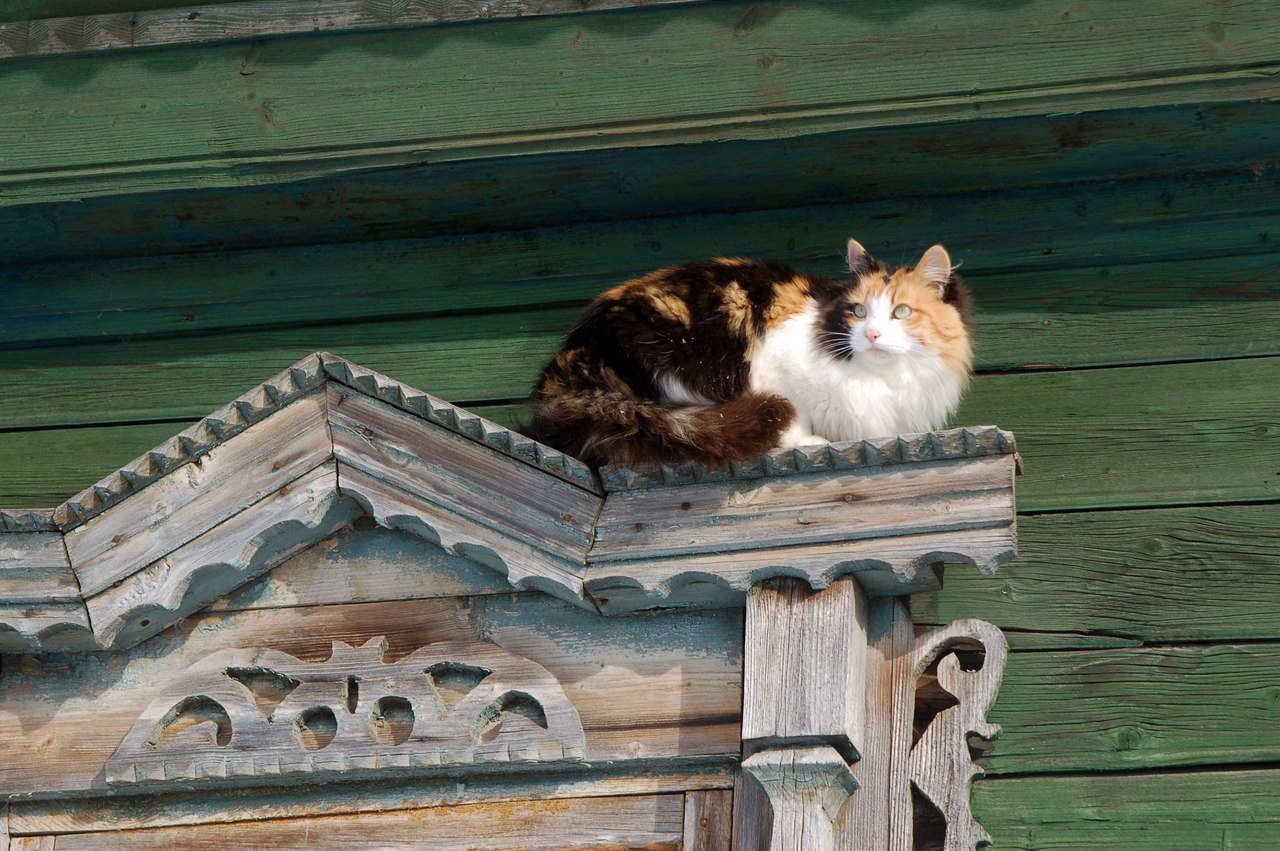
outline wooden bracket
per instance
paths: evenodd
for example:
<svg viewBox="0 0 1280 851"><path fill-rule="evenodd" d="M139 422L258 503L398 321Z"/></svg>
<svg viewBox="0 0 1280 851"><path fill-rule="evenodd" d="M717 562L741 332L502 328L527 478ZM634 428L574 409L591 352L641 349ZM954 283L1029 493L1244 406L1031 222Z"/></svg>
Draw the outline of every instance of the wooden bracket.
<svg viewBox="0 0 1280 851"><path fill-rule="evenodd" d="M753 588L747 598L744 652L743 773L758 782L757 790L738 784L734 847L740 851L805 851L837 848L862 851L910 851L920 838L951 851L969 851L991 839L974 819L969 806L970 781L982 773L969 754L969 736L994 737L999 728L984 719L996 693L1007 654L1006 640L995 626L976 620L960 620L917 639L912 636L910 617L900 599L868 599L853 577L846 576L819 592L794 579L772 579ZM927 674L956 702L936 713L915 740L913 726L917 718L917 686ZM939 836L915 837L913 787L940 813L945 823ZM956 652L975 651L968 670Z"/></svg>

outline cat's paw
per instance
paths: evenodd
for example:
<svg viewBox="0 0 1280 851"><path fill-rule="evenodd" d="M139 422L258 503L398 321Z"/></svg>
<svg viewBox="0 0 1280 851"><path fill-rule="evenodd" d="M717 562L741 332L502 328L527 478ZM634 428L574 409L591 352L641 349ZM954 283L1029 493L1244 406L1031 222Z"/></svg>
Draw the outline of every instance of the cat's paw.
<svg viewBox="0 0 1280 851"><path fill-rule="evenodd" d="M780 434L778 448L790 448L819 445L830 443L827 439L814 434L807 429L794 423Z"/></svg>

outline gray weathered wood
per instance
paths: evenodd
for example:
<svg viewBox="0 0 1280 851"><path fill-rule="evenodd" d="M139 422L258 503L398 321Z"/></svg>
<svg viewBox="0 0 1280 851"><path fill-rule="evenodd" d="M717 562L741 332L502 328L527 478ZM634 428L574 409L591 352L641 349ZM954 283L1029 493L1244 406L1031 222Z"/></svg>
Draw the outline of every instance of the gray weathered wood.
<svg viewBox="0 0 1280 851"><path fill-rule="evenodd" d="M1008 648L1002 633L991 624L966 618L929 633L917 640L912 657L911 674L916 678L937 658L937 681L959 704L941 710L925 729L911 750L908 761L911 783L937 807L946 820L945 851L971 851L977 846L990 843L991 838L972 816L969 800L970 785L973 778L982 776L982 769L973 763L968 744L971 734L986 739L994 738L1000 728L986 721L986 714L996 695L1003 671ZM976 671L964 671L957 656L947 651L958 645L975 643L985 651L982 667Z"/></svg>
<svg viewBox="0 0 1280 851"><path fill-rule="evenodd" d="M209 605L206 610L216 612L270 608L498 594L510 594L511 586L505 577L486 566L444 550L434 544L404 532L366 527L366 522L359 522L356 528L341 530L272 569L269 573Z"/></svg>
<svg viewBox="0 0 1280 851"><path fill-rule="evenodd" d="M8 652L26 652L48 647L63 649L87 649L93 645L88 616L75 577L70 568L61 533L54 531L32 532L0 532L0 650Z"/></svg>
<svg viewBox="0 0 1280 851"><path fill-rule="evenodd" d="M307 0L269 0L265 2L218 3L194 13L184 8L26 20L0 24L0 59L189 44L238 39L252 39L313 33L332 33L409 28L451 23L588 11L588 6L579 0L511 0L478 4L446 0L430 3L372 3L367 0L329 0L321 6ZM648 5L697 2L706 0L590 0L589 11L633 8Z"/></svg>
<svg viewBox="0 0 1280 851"><path fill-rule="evenodd" d="M329 399L334 454L341 462L403 489L412 489L423 497L475 521L504 531L558 556L582 561L591 543L601 498L468 438L459 435L358 392L330 386Z"/></svg>
<svg viewBox="0 0 1280 851"><path fill-rule="evenodd" d="M358 504L339 496L336 464L331 461L294 480L107 589L88 597L86 603L99 644L128 648L257 577L355 519L361 512Z"/></svg>
<svg viewBox="0 0 1280 851"><path fill-rule="evenodd" d="M491 642L511 653L532 660L553 674L579 714L586 736L586 760L593 764L690 767L702 759L715 760L723 782L728 782L728 768L740 752L741 664L741 610L649 614L626 618L603 618L541 594L531 593L199 614L133 648L99 654L29 657L5 667L0 695L0 741L5 742L5 758L0 761L0 790L30 799L107 794L104 767L138 717L164 688L200 659L226 647L263 648L308 661L328 659L335 638L357 647L380 635L386 636L394 658L438 641ZM29 735L31 719L38 719L41 735Z"/></svg>
<svg viewBox="0 0 1280 851"><path fill-rule="evenodd" d="M96 594L189 541L328 460L332 454L324 395L313 394L274 412L208 452L67 533L66 542L71 561L86 596Z"/></svg>
<svg viewBox="0 0 1280 851"><path fill-rule="evenodd" d="M228 848L249 849L417 848L426 851L507 851L517 841L520 848L538 851L556 849L643 848L658 851L677 851L681 842L683 823L683 794L508 803L504 802L362 814L251 821L210 826L162 828L104 833L67 834L57 837L59 851L98 851L116 849L132 851L223 851Z"/></svg>
<svg viewBox="0 0 1280 851"><path fill-rule="evenodd" d="M703 790L728 791L738 773L736 756L715 758L697 757L677 761L647 761L639 771L635 763L614 767L598 765L562 768L554 773L540 776L499 774L476 776L459 785L456 777L396 777L353 784L328 784L322 797L316 795L315 787L300 784L257 788L249 792L212 795L208 789L191 792L172 789L164 795L164 806L155 806L156 798L149 794L132 794L123 787L110 796L23 800L11 806L12 831L19 834L55 834L129 830L148 828L224 824L244 821L249 813L264 819L293 818L360 813L386 813L430 807L454 807L466 804L663 794Z"/></svg>
<svg viewBox="0 0 1280 851"><path fill-rule="evenodd" d="M772 829L768 846L769 851L835 851L833 823L848 797L858 786L843 757L833 747L822 745L813 747L786 747L757 752L743 761L743 770L757 780L767 794L772 810ZM735 846L745 851L745 846Z"/></svg>
<svg viewBox="0 0 1280 851"><path fill-rule="evenodd" d="M486 565L504 574L513 587L523 589L535 588L585 607L590 607L583 599L579 563L552 555L514 535L508 534L454 510L453 504L443 504L426 498L414 490L403 490L358 469L339 463L339 486L343 495L353 498L384 528L404 530L437 544L446 550Z"/></svg>
<svg viewBox="0 0 1280 851"><path fill-rule="evenodd" d="M682 851L727 851L731 848L732 830L733 791L725 789L692 791L685 794L684 826Z"/></svg>
<svg viewBox="0 0 1280 851"><path fill-rule="evenodd" d="M863 748L867 653L867 600L854 579L846 575L819 592L811 590L804 582L794 579L771 580L753 589L747 598L744 652L742 739L745 753L806 743L825 742L853 761Z"/></svg>
<svg viewBox="0 0 1280 851"><path fill-rule="evenodd" d="M163 786L175 780L261 783L290 775L409 773L467 765L470 773L485 773L524 763L581 762L586 748L580 717L554 677L540 665L485 642L435 642L396 660L388 659L386 638L376 637L355 648L335 640L329 660L307 663L282 652L247 649L218 651L199 660L170 683L149 703L106 766L107 783Z"/></svg>
<svg viewBox="0 0 1280 851"><path fill-rule="evenodd" d="M866 694L866 721L862 758L851 767L860 786L846 804L836 825L836 847L842 851L911 851L912 806L906 762L910 747L914 686L910 678L911 653L914 643L911 618L901 600L892 597L870 600L868 615L868 668Z"/></svg>

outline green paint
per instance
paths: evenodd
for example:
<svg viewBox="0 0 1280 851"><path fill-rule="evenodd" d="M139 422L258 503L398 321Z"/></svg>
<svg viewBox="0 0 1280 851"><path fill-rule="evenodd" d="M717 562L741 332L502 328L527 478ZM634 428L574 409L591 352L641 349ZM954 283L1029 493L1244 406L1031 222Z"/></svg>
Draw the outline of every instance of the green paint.
<svg viewBox="0 0 1280 851"><path fill-rule="evenodd" d="M1280 772L1273 770L1242 770L1225 772L1199 771L1158 774L1089 774L1044 778L995 779L975 782L972 796L975 815L994 837L993 849L1036 851L1075 849L1116 849L1120 851L1182 851L1272 849L1280 826L1280 811L1274 791Z"/></svg>
<svg viewBox="0 0 1280 851"><path fill-rule="evenodd" d="M1280 576L1273 567L1280 562L1280 503L1246 506L1206 506L1152 510L1024 516L1018 520L1019 560L1003 567L996 581L965 569L949 570L944 589L912 599L912 613L920 623L945 623L961 617L978 617L1019 633L1010 637L1015 648L1044 632L1057 639L1056 647L1081 647L1106 637L1153 642L1263 640L1280 637L1275 601L1280 598Z"/></svg>
<svg viewBox="0 0 1280 851"><path fill-rule="evenodd" d="M1014 652L1009 659L997 701L988 717L1003 728L985 764L992 775L1165 768L1192 765L1234 765L1275 762L1280 750L1280 736L1269 732L1280 728L1280 703L1272 674L1280 662L1280 644L1258 643L1245 645L1218 644L1094 650Z"/></svg>
<svg viewBox="0 0 1280 851"><path fill-rule="evenodd" d="M0 65L0 84L9 104L0 138L3 204L24 204L179 188L242 186L320 176L354 169L505 155L733 139L778 138L827 131L1160 105L1260 100L1275 94L1258 71L1275 67L1276 16L1265 1L1196 7L1172 0L1071 12L1052 0L942 7L934 0L897 3L890 8L827 0L802 4L726 2L612 15L528 18L486 25L294 38L9 61Z"/></svg>

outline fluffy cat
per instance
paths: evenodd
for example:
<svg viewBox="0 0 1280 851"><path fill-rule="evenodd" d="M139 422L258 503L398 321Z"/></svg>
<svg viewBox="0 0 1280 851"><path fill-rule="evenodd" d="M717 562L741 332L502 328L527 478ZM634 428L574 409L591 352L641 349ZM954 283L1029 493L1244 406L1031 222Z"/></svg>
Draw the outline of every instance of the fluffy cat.
<svg viewBox="0 0 1280 851"><path fill-rule="evenodd" d="M615 286L596 298L543 372L534 394L534 428L538 439L594 465L695 460L714 466L765 452L769 449L934 430L954 412L971 373L972 353L968 330L969 296L942 245L931 246L914 267L894 267L875 261L855 239L846 246L850 277L838 280L803 274L779 263L724 258L660 270Z"/></svg>

